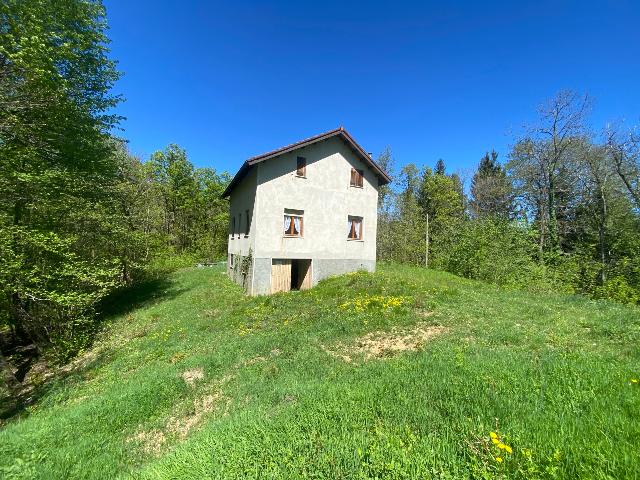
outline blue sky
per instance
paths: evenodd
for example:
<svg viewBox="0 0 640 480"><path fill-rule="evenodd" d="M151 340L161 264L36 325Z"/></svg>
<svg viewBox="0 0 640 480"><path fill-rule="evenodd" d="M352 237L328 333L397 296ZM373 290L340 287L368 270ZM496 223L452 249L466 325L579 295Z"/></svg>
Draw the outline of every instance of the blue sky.
<svg viewBox="0 0 640 480"><path fill-rule="evenodd" d="M471 172L486 149L496 148L504 161L510 144L525 123L534 119L536 106L563 88L586 92L596 98L591 122L599 129L607 121L625 119L632 124L640 121L640 2L636 1L438 2L232 2L132 0L105 0L110 28L112 54L124 76L115 87L127 100L117 110L127 118L122 135L130 141L130 150L144 158L172 142L186 148L193 164L234 172L246 158L307 137L343 125L365 149L376 154L389 144L398 164L431 165L443 157L450 171Z"/></svg>

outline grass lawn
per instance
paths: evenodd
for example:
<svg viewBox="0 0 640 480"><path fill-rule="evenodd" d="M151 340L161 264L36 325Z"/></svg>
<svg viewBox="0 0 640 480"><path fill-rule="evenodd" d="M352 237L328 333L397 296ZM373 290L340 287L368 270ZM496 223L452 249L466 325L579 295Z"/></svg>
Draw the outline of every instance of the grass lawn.
<svg viewBox="0 0 640 480"><path fill-rule="evenodd" d="M330 279L311 290L256 298L245 297L220 268L187 269L133 296L137 306L127 311L124 297L93 351L87 352L66 376L53 382L35 406L0 429L0 478L139 478L143 479L212 478L620 478L640 478L640 384L631 381L640 377L640 309L565 295L539 295L509 291L439 272L398 265L380 265L376 274L358 273Z"/></svg>

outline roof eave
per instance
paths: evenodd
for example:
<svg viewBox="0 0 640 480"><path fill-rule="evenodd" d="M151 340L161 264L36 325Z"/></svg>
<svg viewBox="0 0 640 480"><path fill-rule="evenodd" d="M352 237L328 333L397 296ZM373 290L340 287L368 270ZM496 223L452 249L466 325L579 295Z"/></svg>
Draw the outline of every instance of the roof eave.
<svg viewBox="0 0 640 480"><path fill-rule="evenodd" d="M247 161L245 161L224 191L221 196L221 198L228 198L235 187L247 174L251 166Z"/></svg>
<svg viewBox="0 0 640 480"><path fill-rule="evenodd" d="M341 134L355 152L361 156L363 160L373 168L379 180L379 185L385 185L391 182L392 179L351 136L343 127L335 129L275 150L268 152L264 154L252 157L245 161L221 196L223 198L228 198L235 187L246 175L252 166L259 163L325 140Z"/></svg>

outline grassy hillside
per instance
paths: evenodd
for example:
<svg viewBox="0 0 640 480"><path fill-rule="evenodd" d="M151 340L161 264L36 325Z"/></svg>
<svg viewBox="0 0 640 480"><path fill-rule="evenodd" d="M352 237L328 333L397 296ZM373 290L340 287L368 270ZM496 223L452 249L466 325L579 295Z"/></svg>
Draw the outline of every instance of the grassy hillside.
<svg viewBox="0 0 640 480"><path fill-rule="evenodd" d="M640 376L640 312L633 308L571 296L537 295L503 290L443 273L387 264L375 274L358 273L327 280L313 290L249 299L218 268L179 271L166 282L136 293L136 307L124 312L128 299L117 302L122 311L114 315L101 340L21 418L0 429L0 477L9 478L335 478L636 478L640 469L640 385L632 381Z"/></svg>

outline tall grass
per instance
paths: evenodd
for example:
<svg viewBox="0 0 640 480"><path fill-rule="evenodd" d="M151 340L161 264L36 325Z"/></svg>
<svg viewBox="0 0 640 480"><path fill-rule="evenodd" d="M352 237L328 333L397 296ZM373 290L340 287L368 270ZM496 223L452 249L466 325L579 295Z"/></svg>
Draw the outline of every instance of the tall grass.
<svg viewBox="0 0 640 480"><path fill-rule="evenodd" d="M177 273L135 310L118 309L101 341L66 378L59 380L26 415L0 430L0 471L5 478L467 478L635 478L640 468L637 444L640 439L640 385L632 381L640 376L640 312L636 308L571 296L508 291L444 273L393 264L381 266L376 274L360 273L329 279L310 291L247 299L219 268L189 269ZM443 327L418 349L367 359L357 347L370 332L411 332L416 325ZM512 450L510 454L490 441L492 431ZM352 361L329 354L339 350Z"/></svg>

